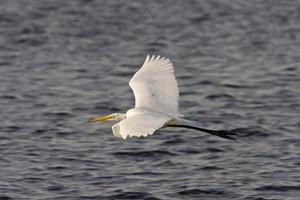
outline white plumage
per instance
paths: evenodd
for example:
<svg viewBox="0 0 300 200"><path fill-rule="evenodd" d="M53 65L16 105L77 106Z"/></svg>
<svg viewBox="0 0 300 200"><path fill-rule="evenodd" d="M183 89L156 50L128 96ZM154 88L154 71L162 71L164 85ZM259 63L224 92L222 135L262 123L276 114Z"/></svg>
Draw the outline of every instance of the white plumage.
<svg viewBox="0 0 300 200"><path fill-rule="evenodd" d="M177 82L175 78L173 65L169 59L159 56L155 57L154 54L151 58L148 54L141 68L134 74L129 83L134 93L135 99L135 108L128 110L126 114L118 113L92 118L90 122L104 121L109 120L118 121L120 122L112 126L112 129L115 136L125 139L128 137L136 136L138 137L151 135L158 129L164 127L178 127L187 128L209 133L221 137L234 140L232 132L225 130L220 130L218 131L201 128L196 125L196 122L181 118L183 117L178 110L178 103L179 91Z"/></svg>
<svg viewBox="0 0 300 200"><path fill-rule="evenodd" d="M134 75L130 81L129 84L134 93L135 99L135 108L129 110L126 114L126 118L119 122L119 126L117 129L113 129L115 135L120 135L124 140L128 137L134 136L138 137L152 135L154 131L162 127L166 123L172 119L181 116L178 111L178 100L179 94L178 85L174 73L173 65L169 59L158 56L157 57L148 55L145 60L144 64L142 66Z"/></svg>
<svg viewBox="0 0 300 200"><path fill-rule="evenodd" d="M178 107L178 103L179 91L177 82L175 78L173 65L168 58L160 58L160 56L156 57L152 56L151 59L148 54L143 65L135 74L130 81L129 84L132 89L134 93L135 99L135 108L144 108L152 111L163 112L170 115L175 117L179 116Z"/></svg>
<svg viewBox="0 0 300 200"><path fill-rule="evenodd" d="M138 114L133 116L132 116L122 120L119 124L119 133L122 138L125 139L128 137L136 136L138 137L143 136L145 137L154 133L154 131L162 127L167 122L171 119L171 117L165 116L160 116L153 114L154 115L148 114Z"/></svg>

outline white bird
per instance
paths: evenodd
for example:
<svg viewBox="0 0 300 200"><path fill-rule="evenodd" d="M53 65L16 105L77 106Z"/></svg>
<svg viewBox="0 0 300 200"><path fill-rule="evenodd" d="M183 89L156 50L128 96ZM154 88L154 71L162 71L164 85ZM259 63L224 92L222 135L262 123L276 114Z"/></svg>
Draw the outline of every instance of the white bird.
<svg viewBox="0 0 300 200"><path fill-rule="evenodd" d="M125 139L129 137L135 136L139 137L143 136L145 137L153 134L158 129L166 127L179 127L193 129L215 135L224 138L234 140L236 139L231 136L236 134L232 131L228 130L213 130L201 128L197 126L197 122L185 119L178 111L178 103L179 91L177 82L174 73L173 65L168 58L152 55L151 58L148 54L141 68L134 74L129 83L134 93L135 99L135 107L127 111L126 114L120 113L115 113L108 115L92 118L90 122L109 121L117 121L118 123L112 126L113 134L117 137Z"/></svg>

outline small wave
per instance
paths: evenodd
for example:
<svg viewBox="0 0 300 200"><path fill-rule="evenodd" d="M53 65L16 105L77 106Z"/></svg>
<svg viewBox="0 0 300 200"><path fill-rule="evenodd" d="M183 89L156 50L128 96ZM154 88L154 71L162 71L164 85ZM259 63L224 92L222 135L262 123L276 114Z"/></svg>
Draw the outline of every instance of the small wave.
<svg viewBox="0 0 300 200"><path fill-rule="evenodd" d="M168 45L162 42L156 41L152 41L154 42L148 42L148 45L154 47L165 47Z"/></svg>
<svg viewBox="0 0 300 200"><path fill-rule="evenodd" d="M247 89L256 88L253 86L247 85L243 85L237 84L239 85L235 84L224 84L222 85L229 88L242 89Z"/></svg>
<svg viewBox="0 0 300 200"><path fill-rule="evenodd" d="M178 194L186 196L194 196L211 195L223 195L226 193L220 190L210 189L205 190L201 189L187 189L189 190L185 190L178 192Z"/></svg>
<svg viewBox="0 0 300 200"><path fill-rule="evenodd" d="M6 94L8 95L1 95L0 98L3 99L14 100L19 98L15 95L10 95Z"/></svg>
<svg viewBox="0 0 300 200"><path fill-rule="evenodd" d="M218 148L209 147L205 149L209 152L216 153L220 153L225 151L219 148Z"/></svg>
<svg viewBox="0 0 300 200"><path fill-rule="evenodd" d="M152 165L154 166L167 167L174 167L176 164L169 160L161 162L160 162L156 164Z"/></svg>
<svg viewBox="0 0 300 200"><path fill-rule="evenodd" d="M24 180L30 183L39 183L45 181L45 179L44 178L36 177L25 177L21 180ZM1 197L0 199L1 200Z"/></svg>
<svg viewBox="0 0 300 200"><path fill-rule="evenodd" d="M69 168L65 166L61 166L60 165L56 166L50 166L46 168L50 170L55 170L59 171L68 169Z"/></svg>
<svg viewBox="0 0 300 200"><path fill-rule="evenodd" d="M210 100L221 99L225 98L230 99L234 99L234 96L224 93L220 93L222 94L217 94L207 95L206 98Z"/></svg>
<svg viewBox="0 0 300 200"><path fill-rule="evenodd" d="M275 198L269 199L270 198L257 197L249 196L242 199L247 200L280 200L278 199L273 199Z"/></svg>
<svg viewBox="0 0 300 200"><path fill-rule="evenodd" d="M54 133L57 135L60 136L72 135L77 133L73 131L58 131Z"/></svg>
<svg viewBox="0 0 300 200"><path fill-rule="evenodd" d="M79 196L79 199L82 200L88 200L103 199L108 199L106 198L105 198L101 195L87 195L83 196Z"/></svg>
<svg viewBox="0 0 300 200"><path fill-rule="evenodd" d="M174 145L180 144L185 142L186 141L180 138L173 138L175 139L171 139L166 141L165 140L163 144L167 145L171 145L176 144Z"/></svg>
<svg viewBox="0 0 300 200"><path fill-rule="evenodd" d="M115 107L112 105L110 104L112 103L104 103L104 102L100 104L94 106L94 107L97 111L98 109L101 110L108 110L112 112L119 111L119 108Z"/></svg>
<svg viewBox="0 0 300 200"><path fill-rule="evenodd" d="M196 84L199 85L203 85L201 86L206 85L215 85L215 82L210 80L200 80L202 81L197 81Z"/></svg>
<svg viewBox="0 0 300 200"><path fill-rule="evenodd" d="M225 169L220 167L214 166L203 166L205 167L201 167L200 170L206 170L204 171L213 170L221 170Z"/></svg>
<svg viewBox="0 0 300 200"><path fill-rule="evenodd" d="M133 74L131 72L123 71L117 71L112 73L113 76L122 77L129 77Z"/></svg>
<svg viewBox="0 0 300 200"><path fill-rule="evenodd" d="M148 200L159 200L161 199L157 198L150 194L145 192L122 192L122 193L114 195L108 196L107 195L107 199L116 200L125 199L132 200L136 199L141 200L139 199Z"/></svg>
<svg viewBox="0 0 300 200"><path fill-rule="evenodd" d="M207 21L211 19L211 16L209 14L205 13L200 16L196 16L191 18L190 21L193 23L199 23L205 21Z"/></svg>
<svg viewBox="0 0 300 200"><path fill-rule="evenodd" d="M4 195L3 197L1 194L0 199L1 200L11 200L12 198L8 196Z"/></svg>
<svg viewBox="0 0 300 200"><path fill-rule="evenodd" d="M255 190L260 191L278 191L282 192L293 191L299 191L300 189L300 185L292 186L280 185L276 186L270 185L265 185L267 186L263 186L255 188Z"/></svg>
<svg viewBox="0 0 300 200"><path fill-rule="evenodd" d="M47 189L49 191L60 191L64 189L64 187L60 185L51 185L53 186L48 186Z"/></svg>
<svg viewBox="0 0 300 200"><path fill-rule="evenodd" d="M260 127L256 126L254 127L240 128L232 129L231 131L235 132L239 137L249 137L253 136L258 137L267 137L271 135L273 135L276 133L271 133L268 131Z"/></svg>
<svg viewBox="0 0 300 200"><path fill-rule="evenodd" d="M0 66L7 66L11 65L12 62L4 61L0 61Z"/></svg>
<svg viewBox="0 0 300 200"><path fill-rule="evenodd" d="M9 125L11 126L1 127L0 129L1 131L6 132L15 132L21 130L19 129L23 129L21 127L14 125Z"/></svg>
<svg viewBox="0 0 300 200"><path fill-rule="evenodd" d="M156 150L152 151L130 151L116 152L112 153L112 155L120 157L128 156L129 157L153 157L168 156L172 156L177 155L177 154L169 152L170 151L162 150Z"/></svg>
<svg viewBox="0 0 300 200"><path fill-rule="evenodd" d="M185 154L198 154L202 153L199 149L191 148L186 148L179 151Z"/></svg>
<svg viewBox="0 0 300 200"><path fill-rule="evenodd" d="M132 175L145 176L143 175L148 176L154 176L155 177L166 174L167 173L158 172L144 171L140 172L129 173Z"/></svg>
<svg viewBox="0 0 300 200"><path fill-rule="evenodd" d="M46 116L50 116L65 117L69 117L73 116L73 114L69 112L60 111L58 112L45 112L44 115Z"/></svg>
<svg viewBox="0 0 300 200"><path fill-rule="evenodd" d="M32 130L31 134L38 135L42 134L48 131L45 129L37 129L33 131Z"/></svg>
<svg viewBox="0 0 300 200"><path fill-rule="evenodd" d="M18 38L14 40L15 44L20 45L20 44L23 45L21 44L28 46L40 46L45 44L47 40L47 37L38 37L40 38L35 37L31 36L33 37L24 37Z"/></svg>

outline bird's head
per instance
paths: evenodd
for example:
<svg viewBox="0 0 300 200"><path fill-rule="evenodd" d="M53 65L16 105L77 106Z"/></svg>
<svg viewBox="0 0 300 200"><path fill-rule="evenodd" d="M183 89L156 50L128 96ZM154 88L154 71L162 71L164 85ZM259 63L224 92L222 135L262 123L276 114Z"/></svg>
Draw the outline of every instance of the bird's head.
<svg viewBox="0 0 300 200"><path fill-rule="evenodd" d="M122 113L115 113L111 114L102 116L94 117L90 119L90 122L95 122L110 121L120 121L126 118L126 115Z"/></svg>

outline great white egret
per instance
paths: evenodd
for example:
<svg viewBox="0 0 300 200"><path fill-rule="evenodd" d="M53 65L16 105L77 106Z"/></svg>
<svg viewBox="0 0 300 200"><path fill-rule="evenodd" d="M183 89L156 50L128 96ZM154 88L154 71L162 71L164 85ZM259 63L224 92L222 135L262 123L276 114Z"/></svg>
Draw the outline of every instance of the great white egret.
<svg viewBox="0 0 300 200"><path fill-rule="evenodd" d="M129 83L134 93L135 99L135 107L127 111L126 114L120 113L115 113L108 115L92 118L90 122L113 121L117 121L118 123L112 126L113 134L117 137L125 139L129 137L136 136L138 137L151 135L158 129L168 127L179 127L193 129L211 134L227 139L236 140L232 136L236 134L234 132L227 130L213 130L201 128L197 126L197 122L185 119L178 111L178 103L179 91L177 82L175 78L173 65L168 58L152 55L151 58L148 54L141 68L134 74Z"/></svg>

